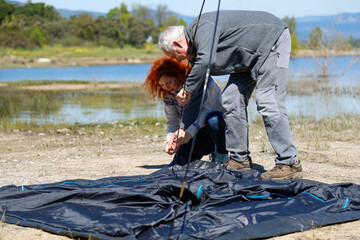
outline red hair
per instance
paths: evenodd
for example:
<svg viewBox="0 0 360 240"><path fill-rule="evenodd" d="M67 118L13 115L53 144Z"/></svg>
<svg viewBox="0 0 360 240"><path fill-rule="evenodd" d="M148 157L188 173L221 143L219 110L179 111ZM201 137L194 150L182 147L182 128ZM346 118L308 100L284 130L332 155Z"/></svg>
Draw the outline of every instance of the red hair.
<svg viewBox="0 0 360 240"><path fill-rule="evenodd" d="M150 69L147 77L144 83L144 88L148 89L150 97L154 99L158 98L159 100L166 96L168 92L162 88L159 83L160 78L164 75L166 76L175 77L181 82L181 87L185 83L186 77L186 73L187 63L183 62L179 62L175 60L168 57L162 57L154 62ZM191 68L189 67L189 73Z"/></svg>

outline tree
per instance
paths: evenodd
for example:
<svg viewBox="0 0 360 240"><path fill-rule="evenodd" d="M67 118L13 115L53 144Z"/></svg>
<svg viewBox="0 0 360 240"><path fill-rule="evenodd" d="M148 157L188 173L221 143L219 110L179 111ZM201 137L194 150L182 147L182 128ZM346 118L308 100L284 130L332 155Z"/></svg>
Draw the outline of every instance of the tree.
<svg viewBox="0 0 360 240"><path fill-rule="evenodd" d="M152 21L145 21L135 18L131 18L129 22L129 31L130 35L128 44L129 43L138 48L139 48L143 47L148 38L149 38L154 30L154 25Z"/></svg>
<svg viewBox="0 0 360 240"><path fill-rule="evenodd" d="M294 55L296 50L299 50L300 48L300 44L298 38L298 34L296 30L297 20L293 17L290 18L287 16L282 20L286 23L291 35L291 43L292 43L291 47L291 51L292 55Z"/></svg>
<svg viewBox="0 0 360 240"><path fill-rule="evenodd" d="M47 40L45 34L37 28L35 28L30 31L30 38L36 45L40 47L44 45L45 44Z"/></svg>
<svg viewBox="0 0 360 240"><path fill-rule="evenodd" d="M126 4L122 3L120 9L120 17L119 15L121 23L126 27L124 28L127 28L129 23L129 18L130 20L131 15L128 10Z"/></svg>
<svg viewBox="0 0 360 240"><path fill-rule="evenodd" d="M348 43L350 47L355 47L355 42L353 37L351 33L349 37Z"/></svg>
<svg viewBox="0 0 360 240"><path fill-rule="evenodd" d="M5 2L5 0L0 0L0 26L1 24L5 18L11 15L15 10L15 5L14 5L10 3Z"/></svg>
<svg viewBox="0 0 360 240"><path fill-rule="evenodd" d="M333 55L337 55L339 51L347 50L347 42L341 33L331 32L332 31L325 32L327 31L321 30L318 26L310 32L309 37L308 47L311 55L321 69L322 71L321 77L328 77L327 71L329 66L330 59ZM357 58L356 61L349 64L344 73L356 63L358 60Z"/></svg>
<svg viewBox="0 0 360 240"><path fill-rule="evenodd" d="M55 10L53 6L45 5L45 3L33 3L29 2L24 5L24 6L17 6L14 12L15 15L25 15L29 17L39 17L43 19L45 21L52 21L60 19L60 17L59 13Z"/></svg>
<svg viewBox="0 0 360 240"><path fill-rule="evenodd" d="M133 16L138 19L141 20L152 19L150 11L146 6L139 4L134 4L132 8Z"/></svg>
<svg viewBox="0 0 360 240"><path fill-rule="evenodd" d="M163 4L159 4L157 7L156 16L156 22L157 26L161 26L164 20L168 19L169 17L174 15L174 13L168 9L167 5Z"/></svg>
<svg viewBox="0 0 360 240"><path fill-rule="evenodd" d="M77 16L72 16L68 21L67 27L68 26L70 32L79 38L85 40L90 40L90 41L94 40L95 36L95 28L96 28L94 19L90 15L86 14L81 14Z"/></svg>
<svg viewBox="0 0 360 240"><path fill-rule="evenodd" d="M311 49L319 49L321 47L322 43L322 38L323 38L321 29L318 26L310 32L309 36L309 40L308 47Z"/></svg>
<svg viewBox="0 0 360 240"><path fill-rule="evenodd" d="M108 18L99 18L95 20L95 32L94 32L97 45L101 45L109 47L114 47L118 46L122 47L124 45L124 41L122 32L124 31L124 27L121 22L119 18L114 19Z"/></svg>
<svg viewBox="0 0 360 240"><path fill-rule="evenodd" d="M0 24L0 47L21 48L33 48L37 46L31 41L31 40L28 35L28 33L20 28L20 25L18 20L16 16L12 16L11 21L9 16L7 16L3 21L1 26Z"/></svg>
<svg viewBox="0 0 360 240"><path fill-rule="evenodd" d="M160 31L164 31L166 29L171 26L178 25L186 26L186 23L182 18L178 19L178 18L174 16L170 16L168 19L164 20L163 21L160 27L159 26L160 30Z"/></svg>
<svg viewBox="0 0 360 240"><path fill-rule="evenodd" d="M118 32L117 45L121 47L129 40L130 36L129 26L129 22L131 17L131 15L128 10L126 4L122 3L120 7L121 8L115 8L111 9L107 15L108 20L109 19L113 19L110 21L116 21L116 25L120 24L122 26L118 26ZM117 22L118 19L119 22Z"/></svg>
<svg viewBox="0 0 360 240"><path fill-rule="evenodd" d="M171 26L178 25L178 21L177 17L173 16L170 16L168 19L164 20L163 21L161 25L162 28L165 29L166 29Z"/></svg>
<svg viewBox="0 0 360 240"><path fill-rule="evenodd" d="M65 19L63 19L59 21L53 21L44 23L45 33L49 39L60 39L65 35L66 31L66 23Z"/></svg>
<svg viewBox="0 0 360 240"><path fill-rule="evenodd" d="M107 12L107 17L110 18L119 18L120 14L120 9L117 7L110 9L108 13Z"/></svg>
<svg viewBox="0 0 360 240"><path fill-rule="evenodd" d="M178 25L181 25L186 27L187 25L186 21L182 18L179 18L178 23Z"/></svg>

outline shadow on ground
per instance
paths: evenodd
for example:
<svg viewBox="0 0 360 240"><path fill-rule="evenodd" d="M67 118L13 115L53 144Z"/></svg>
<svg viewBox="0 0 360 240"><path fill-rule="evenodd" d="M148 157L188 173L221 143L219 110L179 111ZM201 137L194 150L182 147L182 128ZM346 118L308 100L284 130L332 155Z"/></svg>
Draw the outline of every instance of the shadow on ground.
<svg viewBox="0 0 360 240"><path fill-rule="evenodd" d="M262 165L256 164L253 163L252 165L252 169L255 170L259 171L260 173L264 173L266 171Z"/></svg>
<svg viewBox="0 0 360 240"><path fill-rule="evenodd" d="M170 166L167 164L161 164L159 165L145 165L139 166L140 168L149 169L159 169Z"/></svg>

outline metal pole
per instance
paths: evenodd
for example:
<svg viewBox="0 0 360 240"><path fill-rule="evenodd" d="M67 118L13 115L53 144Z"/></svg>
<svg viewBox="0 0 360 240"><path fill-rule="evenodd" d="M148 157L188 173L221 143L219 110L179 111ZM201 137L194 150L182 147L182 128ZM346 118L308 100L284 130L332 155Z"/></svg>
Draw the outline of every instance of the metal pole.
<svg viewBox="0 0 360 240"><path fill-rule="evenodd" d="M189 69L190 61L193 50L194 43L198 27L200 20L200 19L205 2L205 0L203 0L203 2L200 11L197 21L195 30L194 34L194 38L191 44L189 53L187 66L185 75L185 79L187 79L189 73ZM177 136L176 140L179 138L179 131L182 118L183 112L183 110L185 106L182 106L180 110L180 115L178 125L179 126L178 129ZM175 150L177 147L177 142L176 142L175 146ZM184 90L185 90L185 85L183 86ZM183 94L184 96L184 91Z"/></svg>
<svg viewBox="0 0 360 240"><path fill-rule="evenodd" d="M219 14L220 8L220 4L221 0L218 1L218 6L216 20L215 24L214 29L212 44L210 54L209 61L206 73L204 85L203 92L199 109L199 114L201 110L202 109L206 93L208 83L210 75L211 62L213 53L214 45ZM170 240L174 225L174 224L176 217L179 204L183 195L187 177L188 172L189 168L189 165L193 151L196 139L196 133L192 139L192 143L189 156L187 163L186 169L180 192L179 198L176 205L174 218L173 219L168 239ZM199 117L199 115L198 114L197 121Z"/></svg>

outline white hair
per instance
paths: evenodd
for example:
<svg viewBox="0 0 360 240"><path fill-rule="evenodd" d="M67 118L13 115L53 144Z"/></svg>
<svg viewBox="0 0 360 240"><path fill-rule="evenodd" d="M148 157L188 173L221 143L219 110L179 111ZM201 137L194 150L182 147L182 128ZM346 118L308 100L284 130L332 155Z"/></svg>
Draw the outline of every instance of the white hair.
<svg viewBox="0 0 360 240"><path fill-rule="evenodd" d="M182 40L185 36L185 31L184 26L171 26L166 30L162 32L159 36L159 38L158 45L161 50L170 52L171 51L174 49L174 45L173 42Z"/></svg>

